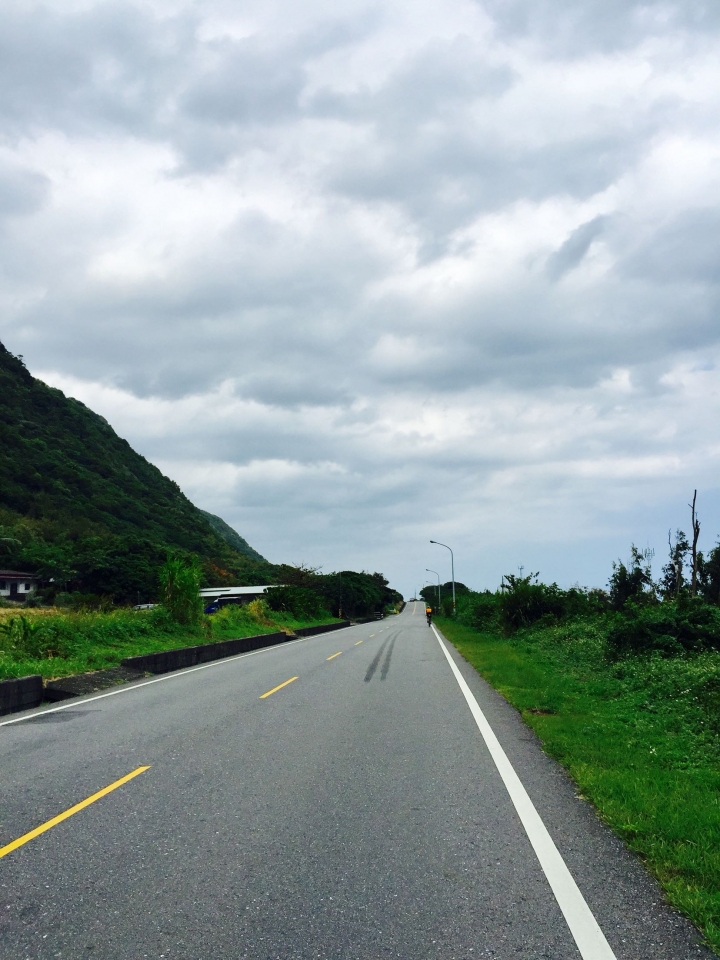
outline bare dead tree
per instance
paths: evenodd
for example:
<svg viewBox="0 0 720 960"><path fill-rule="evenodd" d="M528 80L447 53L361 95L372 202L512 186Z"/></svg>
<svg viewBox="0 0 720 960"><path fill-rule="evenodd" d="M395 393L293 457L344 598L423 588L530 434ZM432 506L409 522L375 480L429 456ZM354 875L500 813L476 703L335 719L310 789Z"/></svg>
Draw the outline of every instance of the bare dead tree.
<svg viewBox="0 0 720 960"><path fill-rule="evenodd" d="M682 563L675 559L673 559L673 546L671 536L671 531L669 528L668 533L668 540L670 560L670 564L674 568L675 576L674 592L676 599L678 597L682 579Z"/></svg>
<svg viewBox="0 0 720 960"><path fill-rule="evenodd" d="M694 490L692 504L688 504L691 508L692 528L693 535L692 544L692 568L691 591L692 596L696 596L698 567L697 556L697 546L700 530L700 523L696 513L696 504L697 490Z"/></svg>

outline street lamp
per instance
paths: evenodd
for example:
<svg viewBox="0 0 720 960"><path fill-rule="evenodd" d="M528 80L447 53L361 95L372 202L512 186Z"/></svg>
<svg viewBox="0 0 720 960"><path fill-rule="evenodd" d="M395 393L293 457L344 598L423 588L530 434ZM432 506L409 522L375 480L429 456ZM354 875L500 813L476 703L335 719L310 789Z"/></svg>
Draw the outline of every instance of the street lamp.
<svg viewBox="0 0 720 960"><path fill-rule="evenodd" d="M454 574L454 555L452 549L447 545L430 539L430 543L443 546L450 551L451 555L452 586L453 617L456 612L455 583Z"/></svg>
<svg viewBox="0 0 720 960"><path fill-rule="evenodd" d="M430 572L434 573L437 577L438 581L437 585L438 607L438 611L440 611L440 576L438 572L429 568L426 568L426 572Z"/></svg>

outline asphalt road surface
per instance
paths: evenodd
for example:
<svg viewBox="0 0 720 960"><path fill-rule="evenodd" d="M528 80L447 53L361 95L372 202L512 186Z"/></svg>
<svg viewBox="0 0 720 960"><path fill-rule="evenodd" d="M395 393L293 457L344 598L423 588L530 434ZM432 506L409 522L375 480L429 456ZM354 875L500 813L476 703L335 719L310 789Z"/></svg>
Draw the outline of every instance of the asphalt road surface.
<svg viewBox="0 0 720 960"><path fill-rule="evenodd" d="M422 605L410 603L403 615L215 663L8 720L0 724L0 848L8 845L108 787L114 788L0 857L0 956L5 960L175 958L179 960L378 960L382 958L462 960L677 960L711 957L691 925L665 906L654 881L602 824L516 714L425 622Z"/></svg>

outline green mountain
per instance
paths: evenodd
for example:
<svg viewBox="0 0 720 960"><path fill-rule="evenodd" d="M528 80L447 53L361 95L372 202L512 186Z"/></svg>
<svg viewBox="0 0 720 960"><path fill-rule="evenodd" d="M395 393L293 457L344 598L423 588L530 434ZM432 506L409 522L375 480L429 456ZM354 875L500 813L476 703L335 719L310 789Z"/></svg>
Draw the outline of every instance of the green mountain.
<svg viewBox="0 0 720 960"><path fill-rule="evenodd" d="M217 582L272 582L271 567L230 526L194 506L176 485L116 434L106 420L76 400L34 378L21 361L0 344L0 560L1 566L35 570L70 589L111 595L116 599L147 599L155 592L155 570L169 550L198 554L203 560L208 581Z"/></svg>
<svg viewBox="0 0 720 960"><path fill-rule="evenodd" d="M205 511L201 510L199 511L206 520L212 529L229 545L240 553L258 561L264 561L263 557L248 544L246 540L242 537L228 524L222 518Z"/></svg>

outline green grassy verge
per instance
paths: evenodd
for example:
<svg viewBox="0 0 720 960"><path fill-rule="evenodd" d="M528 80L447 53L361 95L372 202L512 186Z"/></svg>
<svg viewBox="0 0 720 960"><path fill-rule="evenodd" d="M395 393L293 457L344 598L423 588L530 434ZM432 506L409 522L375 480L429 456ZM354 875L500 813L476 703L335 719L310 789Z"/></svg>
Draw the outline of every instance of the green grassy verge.
<svg viewBox="0 0 720 960"><path fill-rule="evenodd" d="M579 794L593 803L603 819L643 860L664 888L668 900L690 918L702 931L709 945L720 955L720 701L717 680L720 669L720 654L714 652L685 657L627 658L614 662L607 657L602 634L590 620L562 626L539 626L508 639L496 633L485 633L446 619L437 619L438 626L468 662L521 713L525 722L538 734L547 752L563 764L579 787Z"/></svg>
<svg viewBox="0 0 720 960"><path fill-rule="evenodd" d="M123 658L220 640L283 631L288 632L298 628L333 621L327 617L320 620L297 620L288 615L260 610L255 616L244 608L229 606L211 618L206 616L198 627L177 625L162 608L150 611L119 610L107 613L50 613L21 618L17 615L0 619L0 680L38 674L50 679L117 666Z"/></svg>

